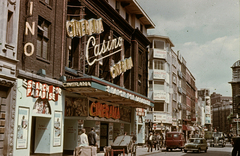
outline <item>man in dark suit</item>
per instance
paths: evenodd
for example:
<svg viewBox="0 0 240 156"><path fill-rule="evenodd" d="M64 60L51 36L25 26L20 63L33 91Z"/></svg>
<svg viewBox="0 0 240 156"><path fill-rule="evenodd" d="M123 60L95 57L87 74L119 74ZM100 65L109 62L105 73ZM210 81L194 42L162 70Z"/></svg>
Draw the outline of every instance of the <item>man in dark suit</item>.
<svg viewBox="0 0 240 156"><path fill-rule="evenodd" d="M90 132L88 134L88 141L90 146L96 146L97 144L96 138L96 134L94 130L96 129L93 127L92 127Z"/></svg>
<svg viewBox="0 0 240 156"><path fill-rule="evenodd" d="M233 141L232 140L233 145L232 156L240 156L240 136L238 136L232 139Z"/></svg>

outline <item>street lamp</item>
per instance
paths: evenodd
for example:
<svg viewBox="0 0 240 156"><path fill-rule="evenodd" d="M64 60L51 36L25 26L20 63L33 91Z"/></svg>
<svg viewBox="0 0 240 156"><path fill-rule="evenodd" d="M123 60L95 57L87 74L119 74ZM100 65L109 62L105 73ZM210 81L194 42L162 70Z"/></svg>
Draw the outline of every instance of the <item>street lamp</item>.
<svg viewBox="0 0 240 156"><path fill-rule="evenodd" d="M238 114L236 114L237 122L237 133L236 133L238 137Z"/></svg>

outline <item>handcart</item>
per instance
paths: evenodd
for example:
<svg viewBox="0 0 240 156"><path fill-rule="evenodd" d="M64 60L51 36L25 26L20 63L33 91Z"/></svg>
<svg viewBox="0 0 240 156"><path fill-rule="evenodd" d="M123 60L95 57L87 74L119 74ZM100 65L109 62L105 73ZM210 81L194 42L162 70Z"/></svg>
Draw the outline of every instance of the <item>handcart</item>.
<svg viewBox="0 0 240 156"><path fill-rule="evenodd" d="M129 135L121 135L117 137L111 146L111 148L107 154L106 152L106 156L118 156L119 154L123 154L123 155L131 153L131 156L136 156L136 145L134 144L133 137Z"/></svg>

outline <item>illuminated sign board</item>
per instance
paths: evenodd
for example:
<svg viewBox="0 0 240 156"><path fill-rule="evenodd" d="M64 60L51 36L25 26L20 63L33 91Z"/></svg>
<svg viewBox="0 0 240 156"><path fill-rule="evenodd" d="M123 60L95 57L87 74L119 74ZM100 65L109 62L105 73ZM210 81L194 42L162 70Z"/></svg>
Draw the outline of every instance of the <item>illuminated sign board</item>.
<svg viewBox="0 0 240 156"><path fill-rule="evenodd" d="M57 87L55 87L52 85L43 84L39 82L35 82L32 80L24 80L23 82L23 86L26 87L26 96L29 97L31 96L35 98L47 99L49 100L58 101L58 95L61 95L61 88Z"/></svg>
<svg viewBox="0 0 240 156"><path fill-rule="evenodd" d="M90 107L89 112L91 116L96 116L105 118L109 118L118 119L120 118L120 114L119 107L111 106L113 105L102 104L98 102L96 103L94 102L90 104Z"/></svg>
<svg viewBox="0 0 240 156"><path fill-rule="evenodd" d="M126 59L125 59L122 61L120 61L116 64L111 67L110 68L110 73L112 77L113 78L117 77L119 75L124 72L125 72L133 67L132 58L130 57Z"/></svg>
<svg viewBox="0 0 240 156"><path fill-rule="evenodd" d="M31 56L34 52L34 47L33 43L29 42L27 42L26 44L25 42L24 49L24 54L27 56ZM26 21L25 26L25 35L28 35L28 29L32 35L34 35L35 29L35 22L32 22L31 26L28 21ZM28 3L30 4L29 7L29 15L27 16L32 16L33 6L33 2ZM31 51L28 51L29 50Z"/></svg>

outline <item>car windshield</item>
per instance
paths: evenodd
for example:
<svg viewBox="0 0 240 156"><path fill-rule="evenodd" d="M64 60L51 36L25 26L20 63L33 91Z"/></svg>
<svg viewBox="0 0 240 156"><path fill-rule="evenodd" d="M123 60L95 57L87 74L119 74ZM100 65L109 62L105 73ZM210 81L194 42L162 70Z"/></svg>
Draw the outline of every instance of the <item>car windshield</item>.
<svg viewBox="0 0 240 156"><path fill-rule="evenodd" d="M200 140L198 139L190 139L189 142L192 143L200 143Z"/></svg>
<svg viewBox="0 0 240 156"><path fill-rule="evenodd" d="M222 135L222 133L216 133L215 132L214 137L221 137Z"/></svg>

